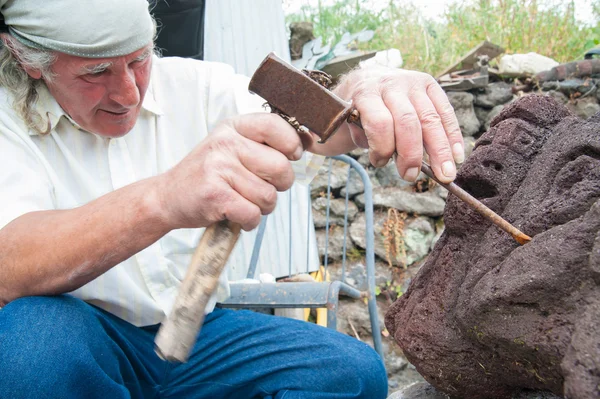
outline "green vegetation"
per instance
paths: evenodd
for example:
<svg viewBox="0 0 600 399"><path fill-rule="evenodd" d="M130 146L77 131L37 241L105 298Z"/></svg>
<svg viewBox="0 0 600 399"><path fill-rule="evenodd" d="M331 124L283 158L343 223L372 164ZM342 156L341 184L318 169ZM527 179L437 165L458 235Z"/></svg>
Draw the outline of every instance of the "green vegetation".
<svg viewBox="0 0 600 399"><path fill-rule="evenodd" d="M356 262L361 260L364 259L365 255L365 250L363 250L359 248L353 247L346 252L347 259L352 262Z"/></svg>
<svg viewBox="0 0 600 399"><path fill-rule="evenodd" d="M600 0L592 0L595 22L592 26L583 25L575 19L574 1L564 0L560 1L514 0L459 0L447 7L441 19L433 20L424 17L416 6L392 0L382 9L373 9L368 0L339 0L334 5L326 6L320 0L316 7L304 6L298 13L287 16L288 23L301 20L314 22L314 36L321 36L326 42L337 43L344 32L355 33L365 29L375 30L375 36L370 42L360 44L364 49L373 50L396 48L402 52L405 68L425 71L434 75L456 62L473 47L485 39L505 48L508 54L534 52L550 57L559 62L566 62L581 59L585 51L599 44L600 36Z"/></svg>
<svg viewBox="0 0 600 399"><path fill-rule="evenodd" d="M375 292L376 296L380 296L380 295L384 294L391 304L398 299L398 298L404 294L402 287L402 283L394 281L387 280L383 286L383 284L375 287Z"/></svg>

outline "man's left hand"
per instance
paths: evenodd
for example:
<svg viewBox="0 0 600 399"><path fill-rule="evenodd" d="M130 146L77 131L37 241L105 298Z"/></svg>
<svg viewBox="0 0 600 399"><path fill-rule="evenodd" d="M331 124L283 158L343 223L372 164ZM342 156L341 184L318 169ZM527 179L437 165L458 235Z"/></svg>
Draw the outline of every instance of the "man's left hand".
<svg viewBox="0 0 600 399"><path fill-rule="evenodd" d="M352 124L347 124L347 132L340 131L332 139L332 146L342 148L350 144L369 149L369 159L374 166L379 167L386 165L390 158L394 157L400 176L409 181L415 181L420 171L424 150L428 153L431 165L436 176L443 182L451 182L456 176L455 162L460 163L464 161L464 146L461 132L453 109L444 91L430 75L420 72L380 67L372 67L353 71L345 76L334 91L339 97L352 102L360 114L363 130Z"/></svg>

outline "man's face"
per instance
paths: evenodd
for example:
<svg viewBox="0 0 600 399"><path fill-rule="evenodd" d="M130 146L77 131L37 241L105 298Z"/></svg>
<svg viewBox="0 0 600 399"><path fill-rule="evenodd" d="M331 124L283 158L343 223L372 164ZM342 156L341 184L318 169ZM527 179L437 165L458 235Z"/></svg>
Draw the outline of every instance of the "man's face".
<svg viewBox="0 0 600 399"><path fill-rule="evenodd" d="M135 125L149 83L152 60L152 46L148 46L125 56L97 59L85 58L73 56L62 53L57 53L57 58L51 69L55 76L50 82L46 82L50 92L67 114L78 124L87 131L107 137L121 137L130 131Z"/></svg>

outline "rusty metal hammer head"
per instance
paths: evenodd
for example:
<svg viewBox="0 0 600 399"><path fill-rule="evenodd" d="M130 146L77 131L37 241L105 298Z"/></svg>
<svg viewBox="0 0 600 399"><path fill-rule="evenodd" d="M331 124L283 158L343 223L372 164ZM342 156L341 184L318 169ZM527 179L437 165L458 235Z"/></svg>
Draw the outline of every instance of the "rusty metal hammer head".
<svg viewBox="0 0 600 399"><path fill-rule="evenodd" d="M350 117L354 109L351 104L341 99L324 87L310 78L305 74L277 57L274 53L270 53L256 70L249 84L249 90L265 99L269 105L290 116L319 136L322 142L327 141L340 125Z"/></svg>

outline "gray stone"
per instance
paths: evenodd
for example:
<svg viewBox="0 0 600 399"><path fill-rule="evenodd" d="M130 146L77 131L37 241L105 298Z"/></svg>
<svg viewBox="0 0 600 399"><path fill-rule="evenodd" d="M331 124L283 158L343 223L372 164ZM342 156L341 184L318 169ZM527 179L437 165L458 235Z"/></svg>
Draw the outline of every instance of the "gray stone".
<svg viewBox="0 0 600 399"><path fill-rule="evenodd" d="M473 103L474 98L471 93L463 92L448 92L447 95L450 102L453 107L461 129L463 136L472 136L478 133L481 125L475 114Z"/></svg>
<svg viewBox="0 0 600 399"><path fill-rule="evenodd" d="M419 193L406 191L402 189L393 187L382 187L373 189L373 202L375 207L394 208L401 211L413 214L436 217L442 215L445 207L445 201L434 193L429 192ZM359 207L364 208L364 195L362 194L354 198Z"/></svg>
<svg viewBox="0 0 600 399"><path fill-rule="evenodd" d="M329 225L338 225L343 226L344 222L346 205L345 204L345 199L338 198L330 200ZM327 219L327 197L319 197L312 201L314 225L318 228L325 227ZM358 212L358 208L352 201L348 201L348 223L352 222Z"/></svg>
<svg viewBox="0 0 600 399"><path fill-rule="evenodd" d="M313 25L311 22L307 22L295 22L290 24L290 29L291 33L290 38L290 54L292 60L300 59L302 56L302 51L304 44L309 41L314 39L313 30Z"/></svg>
<svg viewBox="0 0 600 399"><path fill-rule="evenodd" d="M449 399L452 398L448 395L435 389L433 386L426 382L415 382L391 394L387 399ZM533 391L528 392L524 391L511 397L514 399L561 399L561 398L549 392Z"/></svg>
<svg viewBox="0 0 600 399"><path fill-rule="evenodd" d="M443 199L446 200L448 196L448 190L442 186L438 184L436 184L430 191L438 196Z"/></svg>
<svg viewBox="0 0 600 399"><path fill-rule="evenodd" d="M547 91L559 91L569 97L577 97L584 94L589 93L592 97L596 92L596 84L590 79L568 79L561 81L556 81L544 82L542 85L542 90Z"/></svg>
<svg viewBox="0 0 600 399"><path fill-rule="evenodd" d="M445 226L442 218L436 223L436 233L434 237L431 242L430 248L432 251L436 244L439 240L445 229Z"/></svg>
<svg viewBox="0 0 600 399"><path fill-rule="evenodd" d="M376 169L376 175L382 187L399 187L406 183L400 176L394 163L390 161L386 166Z"/></svg>
<svg viewBox="0 0 600 399"><path fill-rule="evenodd" d="M401 178L398 172L396 164L391 160L386 166L376 169L375 175L378 181L382 187L392 187L409 188L414 187L415 183L406 181ZM428 177L421 173L418 178L418 180L426 179Z"/></svg>
<svg viewBox="0 0 600 399"><path fill-rule="evenodd" d="M382 234L383 229L383 225L387 217L385 214L379 213L374 216L374 243L375 247L374 250L376 255L383 260L387 260L387 253L385 247L384 238ZM361 213L356 219L350 227L350 235L354 243L359 247L365 249L366 247L366 238L365 234L366 226L366 217L364 213ZM402 259L390 259L394 265L401 264Z"/></svg>
<svg viewBox="0 0 600 399"><path fill-rule="evenodd" d="M374 252L380 259L391 262L395 266L407 267L423 258L429 253L431 244L435 234L432 222L429 219L421 217L413 218L408 218L404 221L403 236L400 241L404 251L395 255L386 251L386 239L383 234L384 230L384 224L388 217L386 213L377 213L374 218ZM365 234L366 218L364 214L360 214L349 228L350 235L354 243L361 248L366 248L366 239Z"/></svg>
<svg viewBox="0 0 600 399"><path fill-rule="evenodd" d="M484 125L488 115L490 113L491 109L484 108L480 107L474 107L474 109L477 119L480 121L481 125Z"/></svg>
<svg viewBox="0 0 600 399"><path fill-rule="evenodd" d="M386 370L387 370L389 374L396 374L406 369L409 363L408 362L405 358L398 356L394 357L391 361L387 361L387 358L386 361Z"/></svg>
<svg viewBox="0 0 600 399"><path fill-rule="evenodd" d="M356 337L361 340L366 341L371 339L371 331L370 316L366 301L356 300L345 297L340 297L340 306L338 310L337 330L352 336ZM383 323L384 317L383 311L378 307L377 311L378 315L378 320L380 329L383 330L385 327Z"/></svg>
<svg viewBox="0 0 600 399"><path fill-rule="evenodd" d="M367 291L368 289L367 271L364 262L349 262L346 264L345 277L345 282L361 291ZM386 283L392 279L392 271L387 263L379 262L375 262L375 286L385 286ZM342 281L342 264L335 264L327 268L330 275L331 280L337 280Z"/></svg>
<svg viewBox="0 0 600 399"><path fill-rule="evenodd" d="M346 186L341 189L340 193L340 197L345 198L346 194L346 190L348 190L348 194L350 199L354 198L356 195L364 193L364 185L363 181L361 177L356 170L352 169L350 172L350 177ZM366 170L372 187L380 187L379 181L376 176L376 169L370 168Z"/></svg>
<svg viewBox="0 0 600 399"><path fill-rule="evenodd" d="M504 82L496 82L490 84L483 89L481 93L476 94L474 101L474 105L481 107L490 109L508 102L513 99L512 86Z"/></svg>
<svg viewBox="0 0 600 399"><path fill-rule="evenodd" d="M465 153L465 161L470 156L474 148L476 141L476 139L472 137L463 137Z"/></svg>
<svg viewBox="0 0 600 399"><path fill-rule="evenodd" d="M562 399L562 398L551 393L549 392L535 391L533 392L522 392L514 396L513 395L513 399Z"/></svg>
<svg viewBox="0 0 600 399"><path fill-rule="evenodd" d="M343 254L344 230L342 226L334 226L330 228L328 236L326 240L326 231L323 229L315 231L320 258L325 256L325 247L327 246L328 260L337 260L342 259ZM355 247L355 246L349 236L346 240L346 252L352 251Z"/></svg>
<svg viewBox="0 0 600 399"><path fill-rule="evenodd" d="M348 154L355 159L357 159L361 157L363 155L368 155L368 149L357 147Z"/></svg>
<svg viewBox="0 0 600 399"><path fill-rule="evenodd" d="M360 155L358 159L356 160L365 168L367 168L372 166L370 162L368 153L363 153L365 154Z"/></svg>
<svg viewBox="0 0 600 399"><path fill-rule="evenodd" d="M434 227L433 224L429 218L421 217L417 217L405 225L404 236L404 243L406 250L407 257L406 261L406 265L410 265L424 258L430 251L431 245L435 235Z"/></svg>
<svg viewBox="0 0 600 399"><path fill-rule="evenodd" d="M366 302L341 297L339 303L337 330L342 333L356 338L371 346L373 346L370 324L370 316ZM384 335L382 338L382 345L385 361L385 366L388 376L388 386L390 392L399 388L417 381L424 381L421 375L408 362L399 348ZM382 315L387 307L384 301L378 301L377 308L381 328Z"/></svg>
<svg viewBox="0 0 600 399"><path fill-rule="evenodd" d="M346 185L346 182L348 174L349 165L341 161L333 160L331 170L331 176L329 179L329 160L326 161L319 171L317 175L311 183L311 195L315 197L327 192L328 182L332 190L336 190Z"/></svg>
<svg viewBox="0 0 600 399"><path fill-rule="evenodd" d="M556 101L561 104L566 104L569 100L569 98L565 95L559 91L551 90L546 93L547 96L551 97Z"/></svg>
<svg viewBox="0 0 600 399"><path fill-rule="evenodd" d="M572 112L582 118L587 119L594 115L600 111L600 106L597 101L594 97L588 97L570 102L567 104L567 108Z"/></svg>
<svg viewBox="0 0 600 399"><path fill-rule="evenodd" d="M487 131L490 129L490 125L492 121L495 117L499 115L504 108L504 105L499 105L497 106L496 106L488 113L484 122L484 130Z"/></svg>
<svg viewBox="0 0 600 399"><path fill-rule="evenodd" d="M340 297L338 315L337 331L356 338L373 347L373 343L370 325L370 316L367 304L363 301L359 301L344 297ZM387 332L382 329L382 349L384 354L385 362L385 366L388 376L388 382L389 392L391 392L415 382L420 382L424 381L422 377L411 364L407 361L402 352L396 344L387 337ZM388 302L384 301L378 300L377 305L377 311L379 318L380 327L383 328L381 322L381 318L389 306ZM387 266L380 269L389 269ZM334 268L329 268L332 273Z"/></svg>
<svg viewBox="0 0 600 399"><path fill-rule="evenodd" d="M358 173L354 169L350 171L350 176L347 185L341 190L340 195L345 198L346 194L346 191L348 191L349 198L353 198L355 196L364 192L364 184L362 179Z"/></svg>
<svg viewBox="0 0 600 399"><path fill-rule="evenodd" d="M345 199L339 198L333 198L328 201L326 197L319 197L314 200L312 204L313 210L322 211L326 211L328 204L330 209L330 215L340 216L344 216L346 210L346 206ZM352 201L348 201L348 217L352 218L357 214L358 210Z"/></svg>
<svg viewBox="0 0 600 399"><path fill-rule="evenodd" d="M450 399L450 396L444 393L437 391L434 387L429 384L425 382L418 382L410 385L400 390L393 393L392 395L388 396L388 399Z"/></svg>
<svg viewBox="0 0 600 399"><path fill-rule="evenodd" d="M389 394L401 388L416 382L424 382L423 378L409 362L405 358L401 350L392 342L388 343L388 339L383 339L383 347L385 355L385 365L388 376L388 380Z"/></svg>

